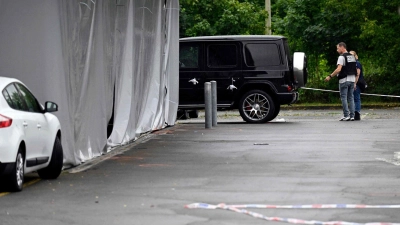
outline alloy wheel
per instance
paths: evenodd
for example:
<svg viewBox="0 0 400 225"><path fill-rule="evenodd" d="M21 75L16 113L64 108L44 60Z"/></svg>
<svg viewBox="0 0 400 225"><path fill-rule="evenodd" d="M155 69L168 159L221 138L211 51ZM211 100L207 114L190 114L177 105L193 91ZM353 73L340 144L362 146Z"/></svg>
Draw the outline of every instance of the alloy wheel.
<svg viewBox="0 0 400 225"><path fill-rule="evenodd" d="M18 187L22 187L23 182L24 170L24 162L23 157L21 153L18 153L16 161L16 174L15 174Z"/></svg>
<svg viewBox="0 0 400 225"><path fill-rule="evenodd" d="M244 114L250 119L254 121L257 121L262 120L269 114L270 108L270 103L266 96L263 95L258 93L254 93L248 96L247 96L242 105Z"/></svg>

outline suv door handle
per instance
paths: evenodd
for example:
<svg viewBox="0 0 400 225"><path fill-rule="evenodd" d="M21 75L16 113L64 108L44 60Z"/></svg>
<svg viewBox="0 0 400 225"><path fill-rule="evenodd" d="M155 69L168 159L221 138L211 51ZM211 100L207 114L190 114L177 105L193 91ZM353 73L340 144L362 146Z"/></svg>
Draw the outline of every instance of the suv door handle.
<svg viewBox="0 0 400 225"><path fill-rule="evenodd" d="M41 129L41 124L38 123L37 126L38 129Z"/></svg>
<svg viewBox="0 0 400 225"><path fill-rule="evenodd" d="M194 84L195 85L199 82L195 79L197 78L194 78L188 81L189 82L190 82Z"/></svg>
<svg viewBox="0 0 400 225"><path fill-rule="evenodd" d="M26 127L28 126L28 123L24 121L22 124L25 128Z"/></svg>

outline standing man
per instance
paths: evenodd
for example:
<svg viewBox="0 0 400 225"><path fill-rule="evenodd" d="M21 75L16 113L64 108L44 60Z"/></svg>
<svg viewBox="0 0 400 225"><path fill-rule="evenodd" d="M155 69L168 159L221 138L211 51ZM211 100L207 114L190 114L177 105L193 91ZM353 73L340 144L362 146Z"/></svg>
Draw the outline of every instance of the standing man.
<svg viewBox="0 0 400 225"><path fill-rule="evenodd" d="M337 76L339 80L339 86L340 94L343 110L343 116L339 121L354 121L355 112L354 99L353 93L355 88L355 84L357 73L356 64L356 60L354 56L347 52L347 48L345 42L340 42L337 46L337 51L340 55L337 62L337 67L335 71L331 74L325 78L325 81L329 81L335 76Z"/></svg>

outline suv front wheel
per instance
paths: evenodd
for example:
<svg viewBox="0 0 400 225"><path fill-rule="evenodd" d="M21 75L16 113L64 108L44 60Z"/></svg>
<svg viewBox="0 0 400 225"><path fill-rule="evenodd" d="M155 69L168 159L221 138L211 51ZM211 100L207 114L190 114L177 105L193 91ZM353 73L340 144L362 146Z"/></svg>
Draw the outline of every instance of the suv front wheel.
<svg viewBox="0 0 400 225"><path fill-rule="evenodd" d="M264 123L274 119L275 105L272 98L265 92L261 90L252 90L243 95L239 103L239 111L241 116L246 122L253 123Z"/></svg>

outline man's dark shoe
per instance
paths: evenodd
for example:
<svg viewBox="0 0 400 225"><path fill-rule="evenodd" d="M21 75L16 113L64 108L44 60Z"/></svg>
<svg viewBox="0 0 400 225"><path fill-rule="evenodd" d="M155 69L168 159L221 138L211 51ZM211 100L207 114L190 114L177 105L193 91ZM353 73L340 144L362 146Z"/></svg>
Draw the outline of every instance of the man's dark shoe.
<svg viewBox="0 0 400 225"><path fill-rule="evenodd" d="M361 120L360 115L360 113L356 111L355 114L354 120Z"/></svg>

